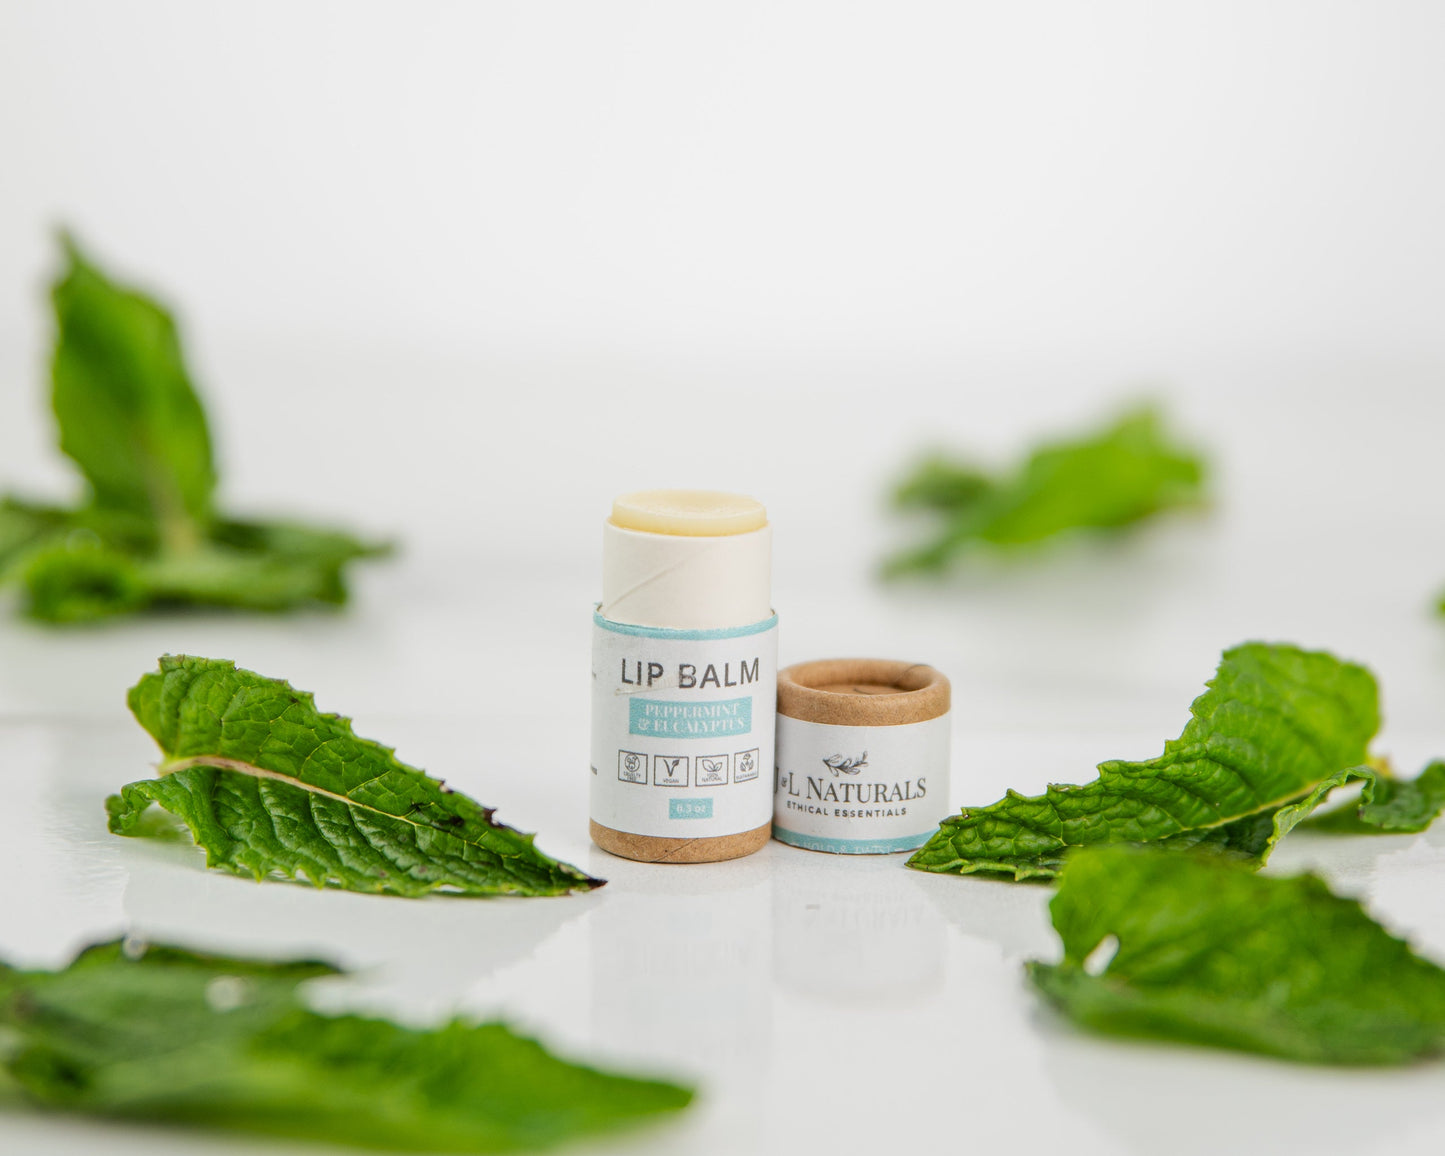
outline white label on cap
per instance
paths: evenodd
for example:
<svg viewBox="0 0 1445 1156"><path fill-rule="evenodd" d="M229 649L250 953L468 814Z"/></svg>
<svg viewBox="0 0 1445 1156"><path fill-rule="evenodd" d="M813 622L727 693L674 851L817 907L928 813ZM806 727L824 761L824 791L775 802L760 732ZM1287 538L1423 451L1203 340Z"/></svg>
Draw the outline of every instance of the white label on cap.
<svg viewBox="0 0 1445 1156"><path fill-rule="evenodd" d="M737 629L690 631L630 626L594 616L591 781L591 818L606 827L631 834L672 838L698 838L736 834L762 827L770 820L776 701L777 616Z"/></svg>
<svg viewBox="0 0 1445 1156"><path fill-rule="evenodd" d="M774 838L813 850L847 853L884 853L914 849L923 844L949 812L949 779L950 717L946 714L929 720L893 726L849 726L822 724L779 715L777 725Z"/></svg>

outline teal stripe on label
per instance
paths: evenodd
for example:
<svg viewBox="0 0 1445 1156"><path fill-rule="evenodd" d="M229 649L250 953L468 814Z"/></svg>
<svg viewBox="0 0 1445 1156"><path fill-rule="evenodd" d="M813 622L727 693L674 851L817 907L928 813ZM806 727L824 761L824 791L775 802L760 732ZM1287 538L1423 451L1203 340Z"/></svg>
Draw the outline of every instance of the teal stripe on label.
<svg viewBox="0 0 1445 1156"><path fill-rule="evenodd" d="M700 739L749 735L752 728L752 700L750 696L718 701L664 701L633 696L629 703L629 734L674 739Z"/></svg>
<svg viewBox="0 0 1445 1156"><path fill-rule="evenodd" d="M777 626L778 618L776 614L759 622L742 626L713 629L692 630L642 626L615 622L605 618L598 610L594 610L594 624L611 632L647 638L682 640L717 640L744 637L767 632Z"/></svg>
<svg viewBox="0 0 1445 1156"><path fill-rule="evenodd" d="M706 798L674 798L669 800L669 819L711 819L713 815L713 800L710 796Z"/></svg>
<svg viewBox="0 0 1445 1156"><path fill-rule="evenodd" d="M810 850L846 854L883 854L914 850L923 845L934 832L888 839L843 839L809 835L786 830L774 825L772 833L774 838L786 844Z"/></svg>

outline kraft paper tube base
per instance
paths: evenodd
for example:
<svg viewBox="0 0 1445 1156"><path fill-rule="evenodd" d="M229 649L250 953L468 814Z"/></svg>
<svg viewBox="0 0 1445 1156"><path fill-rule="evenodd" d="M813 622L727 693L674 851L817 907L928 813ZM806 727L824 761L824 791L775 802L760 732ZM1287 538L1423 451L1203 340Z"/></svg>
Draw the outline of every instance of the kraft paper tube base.
<svg viewBox="0 0 1445 1156"><path fill-rule="evenodd" d="M662 837L633 835L606 827L593 820L590 824L590 835L596 845L609 853L636 861L660 863L700 863L724 861L752 854L768 842L771 834L771 822L741 834L690 839L673 839Z"/></svg>
<svg viewBox="0 0 1445 1156"><path fill-rule="evenodd" d="M950 687L947 678L931 666L886 660L842 659L797 664L779 672L774 837L785 843L811 850L847 854L880 854L912 850L923 844L949 812Z"/></svg>

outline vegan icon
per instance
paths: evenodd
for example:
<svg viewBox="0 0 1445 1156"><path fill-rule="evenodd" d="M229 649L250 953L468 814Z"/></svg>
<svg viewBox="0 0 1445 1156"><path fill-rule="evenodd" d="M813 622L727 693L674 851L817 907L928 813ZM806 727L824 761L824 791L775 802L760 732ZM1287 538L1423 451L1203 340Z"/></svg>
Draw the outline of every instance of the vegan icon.
<svg viewBox="0 0 1445 1156"><path fill-rule="evenodd" d="M654 785L671 786L688 786L688 756L673 756L653 755Z"/></svg>
<svg viewBox="0 0 1445 1156"><path fill-rule="evenodd" d="M862 768L868 765L867 760L867 754L866 749L862 755L856 758L847 758L838 753L821 761L828 767L835 777L840 773L850 775L856 775L860 773Z"/></svg>

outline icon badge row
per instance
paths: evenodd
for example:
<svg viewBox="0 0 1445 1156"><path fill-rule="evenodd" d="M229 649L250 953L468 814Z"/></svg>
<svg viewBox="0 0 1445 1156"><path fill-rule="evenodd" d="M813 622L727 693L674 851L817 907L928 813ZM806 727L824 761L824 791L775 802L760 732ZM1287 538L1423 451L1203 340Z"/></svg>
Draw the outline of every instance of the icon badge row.
<svg viewBox="0 0 1445 1156"><path fill-rule="evenodd" d="M643 752L619 751L618 777L621 781L646 785L649 780L649 761L651 765L651 780L653 785L671 787L718 786L755 780L758 776L759 748L729 754L701 755L649 755Z"/></svg>

